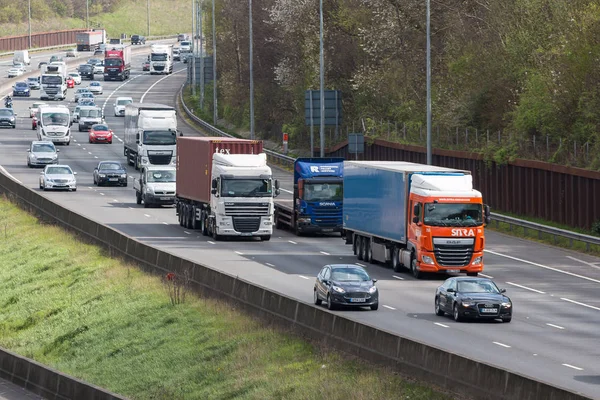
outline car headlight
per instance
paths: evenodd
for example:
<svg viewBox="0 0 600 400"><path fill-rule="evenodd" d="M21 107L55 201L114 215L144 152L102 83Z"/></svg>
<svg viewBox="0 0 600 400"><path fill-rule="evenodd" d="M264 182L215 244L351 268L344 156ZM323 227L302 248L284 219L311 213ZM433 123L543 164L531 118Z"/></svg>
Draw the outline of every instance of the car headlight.
<svg viewBox="0 0 600 400"><path fill-rule="evenodd" d="M375 286L374 286L369 289L369 293L372 294L376 292L377 291L377 287Z"/></svg>
<svg viewBox="0 0 600 400"><path fill-rule="evenodd" d="M99 174L99 177L103 178L107 176L104 174Z"/></svg>
<svg viewBox="0 0 600 400"><path fill-rule="evenodd" d="M429 256L423 255L422 258L422 262L426 264L434 264L434 262L433 258Z"/></svg>
<svg viewBox="0 0 600 400"><path fill-rule="evenodd" d="M120 177L122 178L126 178L127 176L127 174L121 174Z"/></svg>
<svg viewBox="0 0 600 400"><path fill-rule="evenodd" d="M149 186L146 186L145 190L147 193L151 193L153 192L153 188Z"/></svg>
<svg viewBox="0 0 600 400"><path fill-rule="evenodd" d="M52 159L57 159L58 157L57 153L56 155L55 153L53 156L52 154Z"/></svg>
<svg viewBox="0 0 600 400"><path fill-rule="evenodd" d="M15 119L15 118L13 115L11 118L10 116L10 121L14 121Z"/></svg>
<svg viewBox="0 0 600 400"><path fill-rule="evenodd" d="M472 265L480 265L482 262L483 257L482 256L478 256L480 257L477 257L473 260Z"/></svg>
<svg viewBox="0 0 600 400"><path fill-rule="evenodd" d="M509 308L513 305L509 302L504 302L500 304L502 305L501 306L505 308Z"/></svg>
<svg viewBox="0 0 600 400"><path fill-rule="evenodd" d="M30 154L30 158L34 160L37 158L35 154L31 153Z"/></svg>
<svg viewBox="0 0 600 400"><path fill-rule="evenodd" d="M470 307L475 306L476 303L472 301L463 301L462 304L464 307Z"/></svg>
<svg viewBox="0 0 600 400"><path fill-rule="evenodd" d="M333 284L332 289L335 291L339 293L345 293L345 290L342 288L334 285Z"/></svg>

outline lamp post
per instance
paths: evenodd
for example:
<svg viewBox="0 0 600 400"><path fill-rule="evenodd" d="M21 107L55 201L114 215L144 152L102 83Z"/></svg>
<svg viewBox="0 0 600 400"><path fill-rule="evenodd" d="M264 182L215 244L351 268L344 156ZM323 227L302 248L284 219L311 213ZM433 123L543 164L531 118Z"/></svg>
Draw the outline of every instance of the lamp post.
<svg viewBox="0 0 600 400"><path fill-rule="evenodd" d="M325 110L324 87L324 60L323 37L323 0L320 0L320 112L320 157L323 158L324 156L324 148L325 126Z"/></svg>
<svg viewBox="0 0 600 400"><path fill-rule="evenodd" d="M250 139L253 140L255 136L254 115L254 92L253 69L253 35L252 12L252 0L249 0L249 62L250 84Z"/></svg>
<svg viewBox="0 0 600 400"><path fill-rule="evenodd" d="M202 10L203 2L200 0L198 0L198 18L197 16L198 23L198 27L200 42L200 61L201 59L200 68L200 107L203 111L204 107L204 50L202 21L203 17L202 14Z"/></svg>
<svg viewBox="0 0 600 400"><path fill-rule="evenodd" d="M32 37L31 18L31 0L29 0L28 3L28 48L31 49L32 47Z"/></svg>
<svg viewBox="0 0 600 400"><path fill-rule="evenodd" d="M427 37L426 54L427 52L426 58L427 68L426 66L427 84L427 164L430 165L432 164L432 147L431 116L432 112L431 99L431 54L430 31L430 0L427 0L427 22L426 33Z"/></svg>
<svg viewBox="0 0 600 400"><path fill-rule="evenodd" d="M147 0L147 37L151 36L150 35L150 0Z"/></svg>
<svg viewBox="0 0 600 400"><path fill-rule="evenodd" d="M191 50L192 48L191 56L191 60L189 58L188 71L191 71L191 79L192 95L195 96L196 94L196 76L195 72L196 70L195 66L196 56L196 41L195 34L196 2L195 0L191 0L192 10L191 14L192 20L192 40L191 45L192 43Z"/></svg>
<svg viewBox="0 0 600 400"><path fill-rule="evenodd" d="M217 90L217 55L216 42L215 9L215 0L212 0L212 25L213 47L213 122L216 126L218 118Z"/></svg>
<svg viewBox="0 0 600 400"><path fill-rule="evenodd" d="M86 30L89 30L89 0L86 0Z"/></svg>

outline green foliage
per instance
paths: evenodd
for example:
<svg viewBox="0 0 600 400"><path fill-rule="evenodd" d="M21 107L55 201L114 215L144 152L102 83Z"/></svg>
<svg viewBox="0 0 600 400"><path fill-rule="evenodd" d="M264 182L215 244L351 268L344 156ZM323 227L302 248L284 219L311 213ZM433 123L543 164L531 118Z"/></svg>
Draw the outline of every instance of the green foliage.
<svg viewBox="0 0 600 400"><path fill-rule="evenodd" d="M598 221L597 221L592 225L592 229L591 230L594 235L600 236L600 220Z"/></svg>

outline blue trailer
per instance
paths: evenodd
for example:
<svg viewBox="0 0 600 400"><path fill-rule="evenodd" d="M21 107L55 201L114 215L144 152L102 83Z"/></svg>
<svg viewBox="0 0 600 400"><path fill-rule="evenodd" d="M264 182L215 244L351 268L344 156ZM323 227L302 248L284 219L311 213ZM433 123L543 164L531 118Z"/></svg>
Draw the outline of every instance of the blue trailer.
<svg viewBox="0 0 600 400"><path fill-rule="evenodd" d="M343 158L298 158L294 165L294 189L292 206L279 202L275 202L275 220L276 228L280 229L286 227L292 230L298 235L306 233L329 233L342 232L343 172Z"/></svg>

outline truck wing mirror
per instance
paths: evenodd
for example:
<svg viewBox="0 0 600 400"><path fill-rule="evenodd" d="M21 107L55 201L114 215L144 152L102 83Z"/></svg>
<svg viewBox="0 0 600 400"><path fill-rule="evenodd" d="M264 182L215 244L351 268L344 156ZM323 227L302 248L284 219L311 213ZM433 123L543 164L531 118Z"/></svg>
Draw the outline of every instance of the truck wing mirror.
<svg viewBox="0 0 600 400"><path fill-rule="evenodd" d="M420 217L416 216L414 217L413 218L413 223L418 224L419 222L419 218Z"/></svg>
<svg viewBox="0 0 600 400"><path fill-rule="evenodd" d="M183 132L181 131L179 131L179 136L182 137L183 136Z"/></svg>
<svg viewBox="0 0 600 400"><path fill-rule="evenodd" d="M217 187L218 184L216 179L213 179L212 182L212 189L215 189L216 191Z"/></svg>
<svg viewBox="0 0 600 400"><path fill-rule="evenodd" d="M276 178L275 183L275 188L278 189L280 188L279 182Z"/></svg>
<svg viewBox="0 0 600 400"><path fill-rule="evenodd" d="M489 217L491 214L489 205L484 205L484 215L487 217Z"/></svg>
<svg viewBox="0 0 600 400"><path fill-rule="evenodd" d="M415 204L413 210L413 214L418 216L419 214L420 216L420 206L419 204Z"/></svg>

